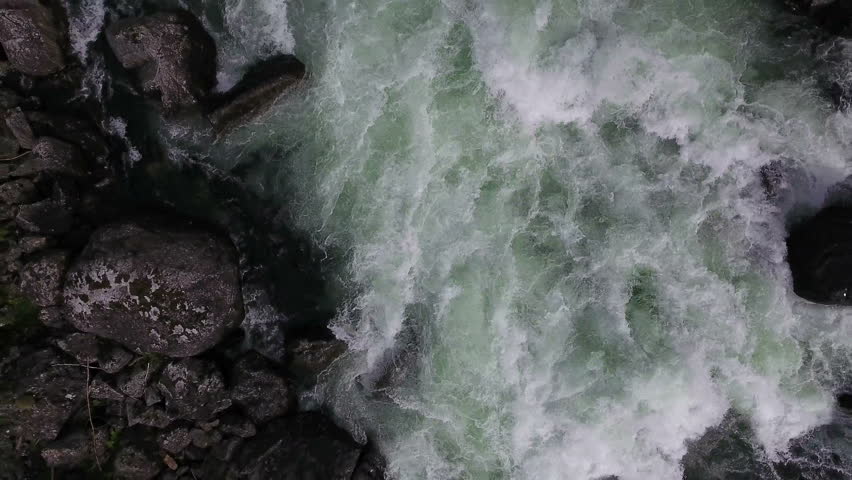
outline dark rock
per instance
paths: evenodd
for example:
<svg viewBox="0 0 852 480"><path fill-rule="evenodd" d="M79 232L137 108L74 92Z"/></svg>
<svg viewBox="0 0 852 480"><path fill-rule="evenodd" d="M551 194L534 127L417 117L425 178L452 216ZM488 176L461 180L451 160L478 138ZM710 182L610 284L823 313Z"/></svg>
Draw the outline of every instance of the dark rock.
<svg viewBox="0 0 852 480"><path fill-rule="evenodd" d="M77 147L71 144L52 137L40 137L32 147L32 153L12 174L16 176L23 177L33 176L42 173L75 177L82 177L88 174L88 169Z"/></svg>
<svg viewBox="0 0 852 480"><path fill-rule="evenodd" d="M220 432L214 431L205 431L201 429L194 429L189 433L192 440L192 444L198 448L206 449L222 440Z"/></svg>
<svg viewBox="0 0 852 480"><path fill-rule="evenodd" d="M0 88L0 109L5 110L12 109L20 106L25 102L24 98L23 98L12 90L5 88Z"/></svg>
<svg viewBox="0 0 852 480"><path fill-rule="evenodd" d="M242 477L254 480L275 478L281 480L302 480L310 478L329 480L350 480L360 457L362 448L345 432L323 415L316 413L302 413L295 415L276 419L266 425L262 432L247 442L239 455L236 463Z"/></svg>
<svg viewBox="0 0 852 480"><path fill-rule="evenodd" d="M230 407L231 403L226 391L223 377L214 364L197 359L191 358L173 362L166 366L159 380L158 385L169 408L175 410L183 418L198 421L205 421L210 419L218 413Z"/></svg>
<svg viewBox="0 0 852 480"><path fill-rule="evenodd" d="M220 424L219 429L223 434L237 436L243 438L249 438L257 434L256 427L249 420L232 413L223 416Z"/></svg>
<svg viewBox="0 0 852 480"><path fill-rule="evenodd" d="M127 399L125 406L127 414L128 426L142 425L153 428L159 429L163 429L167 427L175 420L174 416L169 414L163 409L157 406L147 407L139 401L132 399Z"/></svg>
<svg viewBox="0 0 852 480"><path fill-rule="evenodd" d="M237 362L232 373L233 389L231 394L235 404L239 405L252 420L257 423L263 423L273 418L284 415L290 410L292 403L292 396L285 378L274 370L270 362L252 351Z"/></svg>
<svg viewBox="0 0 852 480"><path fill-rule="evenodd" d="M55 306L62 303L62 282L69 260L68 252L55 250L56 251L47 251L39 254L25 265L20 273L20 285L22 292L36 304L41 307Z"/></svg>
<svg viewBox="0 0 852 480"><path fill-rule="evenodd" d="M118 401L123 401L125 396L103 381L95 378L90 384L89 391L90 398L103 400Z"/></svg>
<svg viewBox="0 0 852 480"><path fill-rule="evenodd" d="M6 111L5 123L17 141L20 147L27 150L31 150L35 144L35 135L25 115L20 108L14 108Z"/></svg>
<svg viewBox="0 0 852 480"><path fill-rule="evenodd" d="M44 200L39 202L27 205L21 205L15 218L16 223L23 231L34 234L49 235L60 235L68 232L73 227L73 213L52 200Z"/></svg>
<svg viewBox="0 0 852 480"><path fill-rule="evenodd" d="M7 160L15 160L19 157L18 153L20 149L20 146L11 129L4 123L0 123L0 159Z"/></svg>
<svg viewBox="0 0 852 480"><path fill-rule="evenodd" d="M140 399L143 395L148 383L152 378L150 367L146 365L143 367L137 367L134 371L124 375L122 375L119 381L119 389L126 395L134 399Z"/></svg>
<svg viewBox="0 0 852 480"><path fill-rule="evenodd" d="M84 404L86 387L84 368L61 366L66 362L52 350L46 349L27 355L19 360L25 371L10 375L10 378L20 378L16 403L17 413L15 417L17 435L27 440L48 441L56 439L65 423Z"/></svg>
<svg viewBox="0 0 852 480"><path fill-rule="evenodd" d="M35 111L26 111L25 115L28 122L37 137L53 137L76 146L90 159L101 161L108 155L109 149L104 138L96 127L87 121L73 116L49 112Z"/></svg>
<svg viewBox="0 0 852 480"><path fill-rule="evenodd" d="M29 179L19 179L14 181L8 182L0 185L0 201L8 205L17 205L31 203L38 199L38 193L34 184Z"/></svg>
<svg viewBox="0 0 852 480"><path fill-rule="evenodd" d="M66 353L72 356L81 364L85 365L94 364L98 359L99 349L98 338L92 335L81 333L74 333L63 338L57 341L57 346Z"/></svg>
<svg viewBox="0 0 852 480"><path fill-rule="evenodd" d="M806 15L813 19L815 23L833 34L840 35L849 35L852 31L852 4L847 0L784 0L785 5L794 13L801 15Z"/></svg>
<svg viewBox="0 0 852 480"><path fill-rule="evenodd" d="M107 373L114 374L119 372L133 360L133 355L123 348L113 345L105 345L101 341L101 347L98 356L98 363L101 369Z"/></svg>
<svg viewBox="0 0 852 480"><path fill-rule="evenodd" d="M128 480L148 480L155 477L161 471L161 463L154 452L149 448L140 444L127 444L122 447L116 455L113 464L114 471L117 477Z"/></svg>
<svg viewBox="0 0 852 480"><path fill-rule="evenodd" d="M21 238L18 244L19 247L24 254L31 254L48 248L51 246L51 242L48 237L40 236L26 236Z"/></svg>
<svg viewBox="0 0 852 480"><path fill-rule="evenodd" d="M236 455L243 443L243 438L231 438L215 444L211 452L214 457L224 462L230 462Z"/></svg>
<svg viewBox="0 0 852 480"><path fill-rule="evenodd" d="M172 454L176 455L180 453L192 443L192 438L187 428L179 427L162 434L157 441L162 449Z"/></svg>
<svg viewBox="0 0 852 480"><path fill-rule="evenodd" d="M27 75L44 76L58 72L64 68L63 50L60 45L62 36L56 26L50 9L35 0L1 0L0 5L0 43L13 68Z"/></svg>
<svg viewBox="0 0 852 480"><path fill-rule="evenodd" d="M283 95L293 87L299 84L305 75L305 66L295 57L291 55L279 55L274 57L267 59L252 67L235 87L225 94L208 117L217 131L221 134L243 125L266 112Z"/></svg>
<svg viewBox="0 0 852 480"><path fill-rule="evenodd" d="M65 468L82 467L86 463L94 459L96 455L99 460L106 458L106 445L107 435L104 429L95 430L95 438L93 442L91 430L77 430L56 441L51 442L45 446L40 454L50 468Z"/></svg>
<svg viewBox="0 0 852 480"><path fill-rule="evenodd" d="M183 108L197 104L215 84L216 58L216 48L213 40L196 18L186 11L177 11L121 20L107 27L107 39L113 52L125 68L135 70L145 92L150 95L159 96L166 111L171 113Z"/></svg>
<svg viewBox="0 0 852 480"><path fill-rule="evenodd" d="M386 468L386 463L383 456L371 446L368 446L363 452L357 464L351 480L386 480L385 472Z"/></svg>
<svg viewBox="0 0 852 480"><path fill-rule="evenodd" d="M162 402L163 400L162 396L156 387L152 385L148 385L145 390L144 395L145 405L150 406L155 405Z"/></svg>
<svg viewBox="0 0 852 480"><path fill-rule="evenodd" d="M287 348L289 360L288 371L302 383L309 386L315 384L319 378L340 356L346 352L346 345L344 341L336 340L301 340Z"/></svg>
<svg viewBox="0 0 852 480"><path fill-rule="evenodd" d="M40 322L47 327L57 329L62 329L67 325L62 315L59 307L45 307L40 309L38 317Z"/></svg>
<svg viewBox="0 0 852 480"><path fill-rule="evenodd" d="M848 273L852 267L852 208L832 207L823 210L814 217L795 227L787 240L789 262L793 280L793 288L798 296L817 303L840 305L852 305L852 277Z"/></svg>
<svg viewBox="0 0 852 480"><path fill-rule="evenodd" d="M69 271L65 286L65 314L74 326L80 330L115 340L138 351L157 353L178 357L195 355L215 345L242 317L238 270L233 246L221 237L189 226L167 226L163 224L126 222L105 226L93 234L88 245Z"/></svg>

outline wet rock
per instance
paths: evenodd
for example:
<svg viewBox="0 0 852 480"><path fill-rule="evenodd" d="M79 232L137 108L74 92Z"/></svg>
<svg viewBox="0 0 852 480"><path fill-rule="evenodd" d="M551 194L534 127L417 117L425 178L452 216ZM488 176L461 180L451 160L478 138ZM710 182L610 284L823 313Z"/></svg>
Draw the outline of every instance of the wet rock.
<svg viewBox="0 0 852 480"><path fill-rule="evenodd" d="M123 401L125 396L103 381L95 378L90 384L89 391L90 398L103 400L118 401Z"/></svg>
<svg viewBox="0 0 852 480"><path fill-rule="evenodd" d="M103 160L109 153L109 149L104 138L96 127L89 122L74 116L40 111L25 111L26 119L37 137L52 137L73 145L80 149L87 158L99 161Z"/></svg>
<svg viewBox="0 0 852 480"><path fill-rule="evenodd" d="M14 181L8 182L0 185L0 201L8 205L17 205L31 203L38 199L38 193L34 184L29 179L19 179Z"/></svg>
<svg viewBox="0 0 852 480"><path fill-rule="evenodd" d="M239 454L236 463L240 474L244 477L257 480L271 478L283 480L302 480L308 478L314 478L328 480L350 480L363 450L349 435L324 416L317 413L301 413L296 415L276 419L266 425L262 432L247 442ZM299 452L296 456L292 452Z"/></svg>
<svg viewBox="0 0 852 480"><path fill-rule="evenodd" d="M385 470L386 468L386 463L384 459L374 447L370 446L364 450L364 451L359 459L351 480L386 480Z"/></svg>
<svg viewBox="0 0 852 480"><path fill-rule="evenodd" d="M0 43L13 69L28 75L45 76L58 72L64 68L64 62L61 41L62 36L57 27L50 9L36 0L1 0L0 5Z"/></svg>
<svg viewBox="0 0 852 480"><path fill-rule="evenodd" d="M5 117L5 123L21 148L31 150L35 144L35 135L25 115L20 108L15 108L7 111Z"/></svg>
<svg viewBox="0 0 852 480"><path fill-rule="evenodd" d="M288 348L288 370L303 384L309 386L315 384L321 375L330 368L334 361L346 352L346 344L339 340L300 340Z"/></svg>
<svg viewBox="0 0 852 480"><path fill-rule="evenodd" d="M223 377L214 364L197 359L190 358L174 362L166 366L159 380L158 385L169 408L174 410L183 418L198 421L205 421L210 419L215 415L231 406L231 401L226 391Z"/></svg>
<svg viewBox="0 0 852 480"><path fill-rule="evenodd" d="M31 154L12 174L19 177L27 177L45 173L56 176L84 177L89 172L86 164L76 146L58 139L50 137L41 137L33 145Z"/></svg>
<svg viewBox="0 0 852 480"><path fill-rule="evenodd" d="M124 19L114 23L107 28L107 40L112 50L125 69L135 70L143 89L147 94L159 97L165 110L170 113L197 104L215 84L216 52L214 41L195 17L184 11L158 13L144 17Z"/></svg>
<svg viewBox="0 0 852 480"><path fill-rule="evenodd" d="M41 307L56 306L62 302L62 281L69 262L68 252L56 250L41 253L24 265L20 273L20 285L22 292L36 304Z"/></svg>
<svg viewBox="0 0 852 480"><path fill-rule="evenodd" d="M292 402L292 396L285 378L277 372L267 360L252 351L237 362L232 373L233 389L231 394L235 404L239 405L252 420L257 423L263 423L273 418L284 415L290 410Z"/></svg>
<svg viewBox="0 0 852 480"><path fill-rule="evenodd" d="M99 348L97 336L81 333L74 333L61 339L56 342L57 346L66 353L74 357L79 363L84 365L93 364L98 361Z"/></svg>
<svg viewBox="0 0 852 480"><path fill-rule="evenodd" d="M279 55L265 60L254 66L246 73L239 83L221 98L212 112L208 116L216 131L221 134L243 125L267 111L282 96L295 86L299 84L305 75L305 66L295 57L291 55Z"/></svg>
<svg viewBox="0 0 852 480"><path fill-rule="evenodd" d="M242 306L239 291L239 279L234 248L228 241L216 235L187 225L177 226L151 222L125 222L102 227L93 234L88 245L69 271L65 285L65 316L80 330L115 340L140 352L157 353L177 357L197 355L214 345L242 319Z"/></svg>
<svg viewBox="0 0 852 480"><path fill-rule="evenodd" d="M124 445L118 452L113 463L113 468L117 477L128 480L148 480L155 477L161 470L161 463L156 455L151 448L141 444L133 443Z"/></svg>
<svg viewBox="0 0 852 480"><path fill-rule="evenodd" d="M172 454L176 455L180 453L192 443L192 438L188 429L182 427L178 427L159 436L158 443L162 449Z"/></svg>
<svg viewBox="0 0 852 480"><path fill-rule="evenodd" d="M846 0L784 0L784 4L794 13L801 15L806 15L815 21L815 23L833 34L840 35L849 35L852 31L852 4Z"/></svg>
<svg viewBox="0 0 852 480"><path fill-rule="evenodd" d="M16 224L24 231L33 234L54 236L64 234L71 230L73 223L73 213L53 200L44 200L39 202L20 206L15 219Z"/></svg>
<svg viewBox="0 0 852 480"><path fill-rule="evenodd" d="M848 276L852 263L852 208L832 207L823 210L814 217L800 224L793 229L787 241L788 251L788 260L792 275L794 292L801 297L817 303L840 305L852 305L852 277Z"/></svg>

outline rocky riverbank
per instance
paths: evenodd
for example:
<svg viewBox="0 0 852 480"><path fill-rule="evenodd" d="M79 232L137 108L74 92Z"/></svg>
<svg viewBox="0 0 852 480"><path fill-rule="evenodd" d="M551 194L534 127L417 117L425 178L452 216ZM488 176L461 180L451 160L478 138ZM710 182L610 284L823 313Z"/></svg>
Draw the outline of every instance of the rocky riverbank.
<svg viewBox="0 0 852 480"><path fill-rule="evenodd" d="M86 68L69 53L66 15L58 2L0 0L0 39L5 57L0 82L0 240L3 250L0 265L0 478L116 478L139 479L264 478L383 479L382 457L369 445L360 444L321 411L302 411L297 400L346 348L324 328L331 310L317 302L322 285L308 246L263 211L262 203L228 176L196 166L176 167L161 157L134 159L149 167L129 171L130 146L117 133L112 108L83 93ZM221 136L260 114L305 78L305 66L292 56L277 56L255 66L231 91L214 94L216 54L214 41L188 11L170 11L123 19L107 24L105 35L113 60L132 75L135 89L162 116L197 118ZM172 184L189 198L180 200Z"/></svg>

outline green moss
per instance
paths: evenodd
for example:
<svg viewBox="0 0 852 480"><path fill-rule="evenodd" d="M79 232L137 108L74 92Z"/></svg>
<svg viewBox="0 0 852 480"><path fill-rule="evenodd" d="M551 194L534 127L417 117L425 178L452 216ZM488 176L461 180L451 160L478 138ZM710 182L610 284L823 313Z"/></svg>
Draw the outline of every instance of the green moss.
<svg viewBox="0 0 852 480"><path fill-rule="evenodd" d="M12 292L8 287L0 286L0 352L11 346L25 342L37 334L43 328L38 319L39 308L28 299Z"/></svg>

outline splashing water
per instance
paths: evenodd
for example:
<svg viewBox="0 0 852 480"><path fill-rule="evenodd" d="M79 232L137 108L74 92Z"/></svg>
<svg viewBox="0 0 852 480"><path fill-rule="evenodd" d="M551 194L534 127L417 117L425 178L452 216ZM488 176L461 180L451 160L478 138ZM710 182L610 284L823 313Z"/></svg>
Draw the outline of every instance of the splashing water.
<svg viewBox="0 0 852 480"><path fill-rule="evenodd" d="M400 479L593 479L613 474L625 480L681 478L688 443L720 423L732 409L748 420L755 445L770 462L784 457L790 440L831 419L832 392L849 383L850 314L845 310L814 306L794 297L784 255L785 222L793 207L819 207L830 185L848 176L852 121L821 96L814 74L820 67L800 42L783 30L786 19L773 2L730 0L387 0L286 2L230 0L221 5L224 31L243 52L292 51L308 64L312 77L305 88L213 150L211 159L226 169L258 154L266 160L248 174L249 182L293 206L295 224L329 252L329 278L337 278L341 308L332 328L351 348L316 395L353 429L368 428L389 458L391 472ZM764 196L758 170L775 161L805 171L793 201L779 207Z"/></svg>

